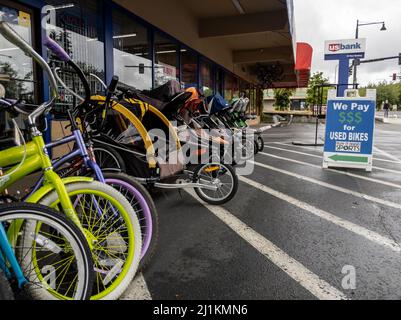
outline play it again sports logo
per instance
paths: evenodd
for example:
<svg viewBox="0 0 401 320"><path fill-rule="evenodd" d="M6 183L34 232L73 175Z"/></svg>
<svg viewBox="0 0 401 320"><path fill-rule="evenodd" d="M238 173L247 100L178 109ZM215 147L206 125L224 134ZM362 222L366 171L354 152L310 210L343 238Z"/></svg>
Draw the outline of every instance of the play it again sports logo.
<svg viewBox="0 0 401 320"><path fill-rule="evenodd" d="M349 40L342 40L326 41L325 52L326 50L325 54L338 54L357 53L361 53L365 52L366 43L365 39L353 39Z"/></svg>

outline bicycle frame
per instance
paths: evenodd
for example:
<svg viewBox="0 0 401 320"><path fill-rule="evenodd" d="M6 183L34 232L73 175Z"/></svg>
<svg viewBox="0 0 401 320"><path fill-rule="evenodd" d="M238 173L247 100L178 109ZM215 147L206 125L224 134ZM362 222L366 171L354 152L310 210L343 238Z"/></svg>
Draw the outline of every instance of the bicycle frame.
<svg viewBox="0 0 401 320"><path fill-rule="evenodd" d="M29 282L24 275L22 270L15 256L12 248L8 240L7 234L2 224L0 222L0 268L4 273L7 279L10 279L12 276L12 270L18 282L19 289Z"/></svg>
<svg viewBox="0 0 401 320"><path fill-rule="evenodd" d="M45 146L46 149L49 149L72 142L76 142L77 146L76 149L55 161L54 161L52 165L55 170L59 169L62 165L78 157L82 158L85 166L90 169L94 171L97 180L103 183L106 182L101 169L98 165L89 155L83 136L81 132L78 128L72 130L72 134L50 143ZM29 195L27 196L28 198L39 189L43 182L46 178L43 174Z"/></svg>
<svg viewBox="0 0 401 320"><path fill-rule="evenodd" d="M84 230L76 213L62 179L54 172L51 161L46 150L44 141L41 135L32 136L32 141L27 143L26 146L21 146L10 148L0 152L0 167L7 167L12 165L16 165L8 170L2 178L0 175L0 192L4 191L10 186L28 175L41 169L43 170L44 174L43 186L51 185L51 189L56 191L60 200L61 207L66 215L70 219L84 232ZM29 197L25 199L28 202L34 202L33 192ZM21 165L19 164L24 158L26 152L26 157L24 161Z"/></svg>

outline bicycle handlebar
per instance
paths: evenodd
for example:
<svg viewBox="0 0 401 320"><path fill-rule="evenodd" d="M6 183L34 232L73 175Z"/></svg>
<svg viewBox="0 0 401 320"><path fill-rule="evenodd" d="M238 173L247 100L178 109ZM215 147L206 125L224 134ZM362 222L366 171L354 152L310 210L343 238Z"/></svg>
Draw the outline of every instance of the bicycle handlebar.
<svg viewBox="0 0 401 320"><path fill-rule="evenodd" d="M74 69L81 81L82 81L85 93L85 97L83 103L84 104L88 104L90 100L91 93L89 84L81 68L76 64L59 44L48 36L46 36L44 40L44 45L58 57L62 61L67 63ZM63 81L59 81L62 86L71 93L71 90L67 88Z"/></svg>
<svg viewBox="0 0 401 320"><path fill-rule="evenodd" d="M41 66L48 76L49 84L51 88L51 98L58 98L57 89L57 84L53 74L49 66L43 58L23 39L20 36L15 30L11 28L7 22L0 21L0 32L7 40L15 45L19 48L26 54L31 57Z"/></svg>
<svg viewBox="0 0 401 320"><path fill-rule="evenodd" d="M105 102L106 106L110 101L112 96L115 92L119 81L119 77L117 76L113 76L111 81L107 90L107 93Z"/></svg>
<svg viewBox="0 0 401 320"><path fill-rule="evenodd" d="M31 113L28 117L28 121L30 125L34 126L35 124L36 118L46 111L50 107L52 106L55 100L58 96L57 89L57 83L49 65L46 62L25 40L21 38L15 30L10 27L8 23L4 21L0 21L0 34L6 39L10 42L15 45L19 48L27 55L33 58L41 67L47 74L50 87L50 100L43 103Z"/></svg>
<svg viewBox="0 0 401 320"><path fill-rule="evenodd" d="M62 61L67 62L71 60L70 56L66 53L64 49L56 42L48 36L46 34L43 44L50 50Z"/></svg>

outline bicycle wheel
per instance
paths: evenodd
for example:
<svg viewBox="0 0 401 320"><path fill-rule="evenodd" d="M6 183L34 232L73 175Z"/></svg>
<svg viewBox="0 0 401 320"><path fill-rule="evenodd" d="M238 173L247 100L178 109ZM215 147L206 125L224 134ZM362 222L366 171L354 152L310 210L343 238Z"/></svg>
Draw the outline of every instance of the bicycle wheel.
<svg viewBox="0 0 401 320"><path fill-rule="evenodd" d="M257 138L256 142L257 140L258 151L261 152L264 150L264 139L259 135L258 134Z"/></svg>
<svg viewBox="0 0 401 320"><path fill-rule="evenodd" d="M139 268L142 271L148 266L155 252L158 239L158 214L153 200L146 188L136 180L126 174L107 172L103 174L107 183L124 195L136 212L141 227L142 239L142 243L141 260Z"/></svg>
<svg viewBox="0 0 401 320"><path fill-rule="evenodd" d="M14 300L14 298L13 293L11 289L8 281L1 270L0 271L0 301L5 300Z"/></svg>
<svg viewBox="0 0 401 320"><path fill-rule="evenodd" d="M98 145L94 146L93 151L97 162L100 167L105 170L126 172L126 166L124 161L120 154L116 151L110 147L106 146L102 144L103 145Z"/></svg>
<svg viewBox="0 0 401 320"><path fill-rule="evenodd" d="M28 282L24 288L32 298L43 300L64 300L71 299L78 300L89 299L91 295L94 277L92 256L86 239L78 228L64 216L45 206L24 203L4 205L0 206L0 222L7 231L9 238L13 238L12 246L25 277ZM14 227L22 222L20 230Z"/></svg>
<svg viewBox="0 0 401 320"><path fill-rule="evenodd" d="M217 205L223 204L231 200L235 195L238 189L238 178L232 166L220 163L208 163L196 167L193 174L193 182L216 187L216 190L211 190L200 187L195 189L196 194L204 201L210 204Z"/></svg>
<svg viewBox="0 0 401 320"><path fill-rule="evenodd" d="M133 208L121 193L106 184L94 181L90 183L74 183L65 186L77 212L79 218L92 245L92 255L94 263L95 278L91 300L105 299L110 300L119 298L131 282L137 272L140 260L142 244L141 237L141 231L139 221ZM60 211L58 194L53 192L41 200L41 204L47 205Z"/></svg>

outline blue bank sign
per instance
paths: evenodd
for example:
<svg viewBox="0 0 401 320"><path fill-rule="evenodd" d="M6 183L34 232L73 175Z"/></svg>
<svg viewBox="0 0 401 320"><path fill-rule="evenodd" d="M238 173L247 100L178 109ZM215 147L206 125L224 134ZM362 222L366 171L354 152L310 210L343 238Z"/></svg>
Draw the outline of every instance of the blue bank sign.
<svg viewBox="0 0 401 320"><path fill-rule="evenodd" d="M340 84L338 87L338 96L343 96L345 91L348 87L349 72L350 60L357 59L361 59L365 57L366 45L366 39L344 39L340 40L330 40L325 42L325 60L339 60L338 79L338 83Z"/></svg>
<svg viewBox="0 0 401 320"><path fill-rule="evenodd" d="M323 168L334 167L359 168L371 171L372 167L373 140L375 119L376 101L376 90L367 90L367 97L359 97L356 90L346 90L346 97L336 97L334 90L330 90L327 106L327 112Z"/></svg>

